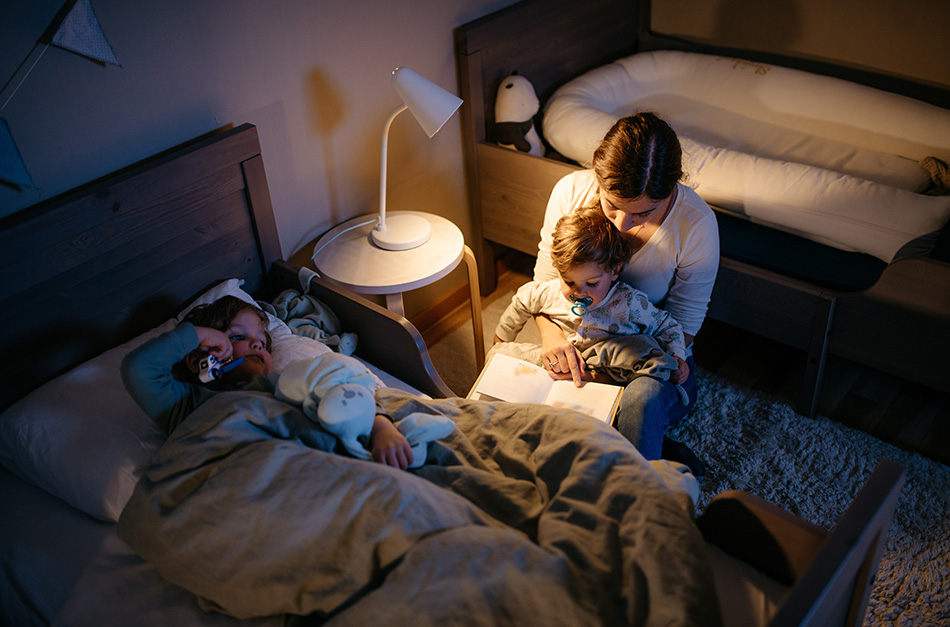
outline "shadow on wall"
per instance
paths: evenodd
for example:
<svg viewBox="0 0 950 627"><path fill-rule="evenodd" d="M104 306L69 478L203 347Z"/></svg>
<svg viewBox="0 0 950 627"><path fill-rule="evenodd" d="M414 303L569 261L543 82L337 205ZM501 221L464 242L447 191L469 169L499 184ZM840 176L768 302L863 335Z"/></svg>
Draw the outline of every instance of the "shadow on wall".
<svg viewBox="0 0 950 627"><path fill-rule="evenodd" d="M310 130L317 137L323 148L323 161L328 170L322 178L326 181L328 208L332 214L330 222L335 223L343 219L335 214L339 208L339 194L337 188L338 174L334 170L336 163L334 157L333 142L336 132L343 124L345 117L345 107L338 91L328 79L324 71L320 69L314 69L308 74L307 84Z"/></svg>
<svg viewBox="0 0 950 627"><path fill-rule="evenodd" d="M759 50L771 50L782 53L790 53L790 45L800 38L802 26L802 16L796 3L790 0L772 0L766 3L759 0L726 0L721 3L713 33L718 42L729 47L748 48Z"/></svg>

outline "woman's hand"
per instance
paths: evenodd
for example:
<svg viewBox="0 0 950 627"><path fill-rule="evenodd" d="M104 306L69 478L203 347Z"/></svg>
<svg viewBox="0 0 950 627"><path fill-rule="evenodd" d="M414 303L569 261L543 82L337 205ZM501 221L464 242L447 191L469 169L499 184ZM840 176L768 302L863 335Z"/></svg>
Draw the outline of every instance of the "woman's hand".
<svg viewBox="0 0 950 627"><path fill-rule="evenodd" d="M545 367L554 378L565 379L569 378L573 379L575 386L580 386L585 379L586 365L576 347L567 340L562 330L545 316L538 316L534 318L538 325L542 340L540 357Z"/></svg>
<svg viewBox="0 0 950 627"><path fill-rule="evenodd" d="M690 373L690 369L686 361L674 356L679 365L678 369L671 372L670 374L669 381L674 384L681 384L686 381Z"/></svg>
<svg viewBox="0 0 950 627"><path fill-rule="evenodd" d="M408 441L386 416L376 414L370 438L371 450L374 460L379 463L404 470L412 463L414 456Z"/></svg>

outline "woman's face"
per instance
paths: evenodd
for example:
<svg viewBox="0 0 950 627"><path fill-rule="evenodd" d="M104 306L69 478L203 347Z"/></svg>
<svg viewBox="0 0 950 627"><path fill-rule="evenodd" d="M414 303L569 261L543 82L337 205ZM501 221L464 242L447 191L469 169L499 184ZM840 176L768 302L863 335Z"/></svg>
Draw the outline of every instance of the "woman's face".
<svg viewBox="0 0 950 627"><path fill-rule="evenodd" d="M619 268L612 270L593 262L588 262L583 264L571 267L567 271L560 273L561 291L565 298L573 303L577 299L591 298L591 302L587 307L594 307L601 303L609 291L613 283L619 277Z"/></svg>
<svg viewBox="0 0 950 627"><path fill-rule="evenodd" d="M618 231L626 233L637 229L660 212L667 199L655 200L651 199L645 195L633 200L623 198L602 190L600 196L601 207L605 215Z"/></svg>

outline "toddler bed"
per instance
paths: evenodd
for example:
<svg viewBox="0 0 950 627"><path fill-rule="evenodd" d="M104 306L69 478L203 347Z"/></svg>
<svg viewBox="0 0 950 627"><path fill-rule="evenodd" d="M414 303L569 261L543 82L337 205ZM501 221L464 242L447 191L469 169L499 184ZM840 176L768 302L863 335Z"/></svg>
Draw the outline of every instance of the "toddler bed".
<svg viewBox="0 0 950 627"><path fill-rule="evenodd" d="M172 624L176 625L281 624L298 622L301 615L318 624L719 624L719 613L703 539L688 511L696 481L664 464L650 464L604 423L564 410L443 398L451 393L434 371L418 332L406 320L281 260L256 128L244 125L190 143L2 221L0 238L4 322L0 440L0 563L0 623L22 625ZM402 472L344 455L333 437L313 427L298 409L256 392L221 394L203 405L168 439L134 404L122 388L118 365L128 349L175 325L185 302L213 300L225 293L268 300L288 289L305 287L336 314L344 331L358 335L356 354L389 386L377 393L379 403L397 420L411 412L447 416L456 424L453 434L429 445L427 465ZM278 318L270 319L275 367L327 351L327 346L291 332Z"/></svg>
<svg viewBox="0 0 950 627"><path fill-rule="evenodd" d="M689 184L717 211L723 257L708 315L805 350L809 361L799 403L801 413L813 414L824 360L829 352L944 390L950 390L938 360L950 346L950 227L950 195L939 195L939 164L950 159L950 119L945 91L808 62L808 72L792 68L805 62L737 51L717 51L649 34L649 2L541 2L526 0L455 30L471 208L478 233L482 288L492 290L494 247L498 244L535 255L549 190L560 177L578 167L588 167L594 147L617 118L641 110L654 110L671 123L681 138ZM545 159L493 145L494 95L502 79L515 71L532 81L543 107L535 121L550 149ZM893 329L918 329L929 341L917 350Z"/></svg>

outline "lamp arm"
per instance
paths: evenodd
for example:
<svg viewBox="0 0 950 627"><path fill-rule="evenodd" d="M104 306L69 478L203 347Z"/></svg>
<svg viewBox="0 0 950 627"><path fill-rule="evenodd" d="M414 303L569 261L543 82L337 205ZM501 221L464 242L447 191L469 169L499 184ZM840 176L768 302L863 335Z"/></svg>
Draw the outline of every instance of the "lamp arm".
<svg viewBox="0 0 950 627"><path fill-rule="evenodd" d="M404 104L395 109L389 116L383 126L381 149L380 192L380 204L378 222L375 229L379 231L385 231L386 227L385 215L386 207L387 171L387 161L388 139L389 130L396 116L409 107Z"/></svg>

